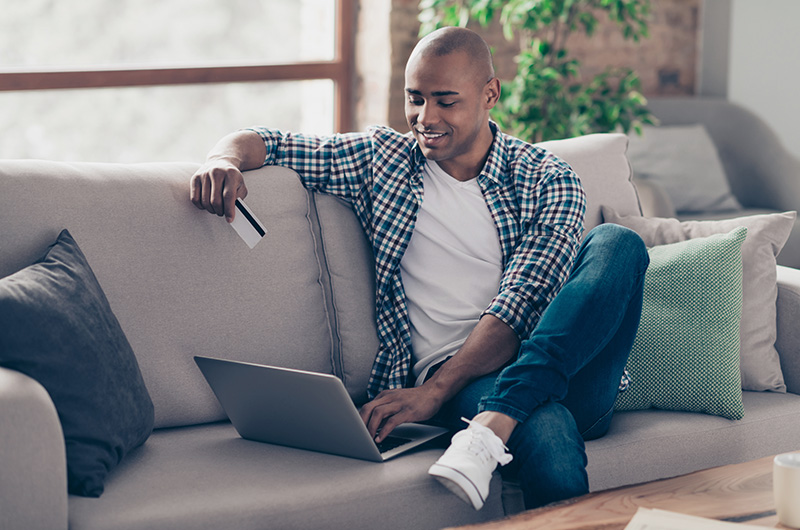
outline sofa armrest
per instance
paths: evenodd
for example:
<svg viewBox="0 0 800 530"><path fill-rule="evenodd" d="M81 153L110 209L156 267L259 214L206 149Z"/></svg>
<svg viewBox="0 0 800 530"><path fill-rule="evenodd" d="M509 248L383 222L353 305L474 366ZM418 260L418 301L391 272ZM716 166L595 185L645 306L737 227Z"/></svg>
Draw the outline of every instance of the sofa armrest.
<svg viewBox="0 0 800 530"><path fill-rule="evenodd" d="M65 448L61 426L54 406L47 391L35 380L19 372L0 367L0 528L8 530L44 528L66 530L68 526L68 504Z"/></svg>
<svg viewBox="0 0 800 530"><path fill-rule="evenodd" d="M777 270L778 287L777 308L777 336L776 347L780 356L781 366L788 391L800 394L800 325L800 270L778 265Z"/></svg>

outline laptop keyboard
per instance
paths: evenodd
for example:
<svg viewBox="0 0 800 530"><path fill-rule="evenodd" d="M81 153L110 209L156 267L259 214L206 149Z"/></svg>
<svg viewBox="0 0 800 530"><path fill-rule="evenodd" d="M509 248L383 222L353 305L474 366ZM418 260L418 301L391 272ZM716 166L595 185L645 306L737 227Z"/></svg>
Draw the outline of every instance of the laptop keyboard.
<svg viewBox="0 0 800 530"><path fill-rule="evenodd" d="M395 436L390 436L383 440L383 441L376 444L381 454L412 441L411 439Z"/></svg>

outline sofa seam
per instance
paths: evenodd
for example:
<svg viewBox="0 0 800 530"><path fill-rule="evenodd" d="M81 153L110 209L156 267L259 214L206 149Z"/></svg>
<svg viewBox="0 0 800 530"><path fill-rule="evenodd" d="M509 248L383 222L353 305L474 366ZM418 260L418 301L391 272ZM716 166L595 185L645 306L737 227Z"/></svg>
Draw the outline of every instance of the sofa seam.
<svg viewBox="0 0 800 530"><path fill-rule="evenodd" d="M306 190L308 201L308 213L307 218L314 241L314 251L317 259L319 270L318 282L321 288L326 315L326 319L331 346L330 361L333 373L342 380L345 385L347 384L341 353L341 339L339 331L338 316L335 301L332 276L330 270L327 249L324 240L324 230L321 223L314 190Z"/></svg>

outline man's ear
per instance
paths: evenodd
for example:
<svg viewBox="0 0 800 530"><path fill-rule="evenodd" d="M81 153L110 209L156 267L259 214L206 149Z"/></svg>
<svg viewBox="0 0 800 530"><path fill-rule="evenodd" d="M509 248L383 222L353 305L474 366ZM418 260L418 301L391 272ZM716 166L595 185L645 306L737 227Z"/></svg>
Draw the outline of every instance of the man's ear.
<svg viewBox="0 0 800 530"><path fill-rule="evenodd" d="M499 99L501 91L501 85L499 79L494 76L484 87L483 93L486 106L487 110L493 108L497 103Z"/></svg>

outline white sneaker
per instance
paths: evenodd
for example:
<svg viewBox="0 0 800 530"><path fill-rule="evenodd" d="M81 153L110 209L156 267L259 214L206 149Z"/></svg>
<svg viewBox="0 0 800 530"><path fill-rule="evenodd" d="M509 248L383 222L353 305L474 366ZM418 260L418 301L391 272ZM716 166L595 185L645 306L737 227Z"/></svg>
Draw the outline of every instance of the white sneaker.
<svg viewBox="0 0 800 530"><path fill-rule="evenodd" d="M507 453L506 448L499 437L490 429L473 421L462 418L470 427L455 434L448 449L431 467L428 472L452 492L465 502L470 503L476 511L482 508L489 492L489 486L493 472L498 464L505 465L512 460L512 455Z"/></svg>

